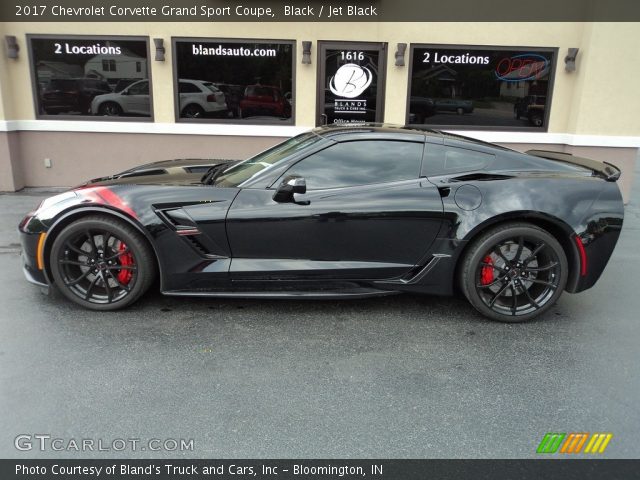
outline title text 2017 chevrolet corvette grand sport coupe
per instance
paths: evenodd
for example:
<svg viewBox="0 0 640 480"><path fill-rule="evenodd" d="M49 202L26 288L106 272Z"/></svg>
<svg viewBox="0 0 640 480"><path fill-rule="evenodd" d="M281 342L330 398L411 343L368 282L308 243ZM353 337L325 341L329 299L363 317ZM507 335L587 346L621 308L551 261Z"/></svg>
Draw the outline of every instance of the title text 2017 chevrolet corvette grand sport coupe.
<svg viewBox="0 0 640 480"><path fill-rule="evenodd" d="M563 291L578 292L593 286L606 266L619 236L623 219L623 202L616 182L621 172L610 164L553 152L531 151L526 154L443 132L377 125L350 127L323 127L300 135L242 162L182 160L158 162L100 179L48 199L20 223L25 275L34 283L56 286L68 299L93 310L113 310L127 306L139 298L159 276L161 290L166 295L228 297L355 298L404 292L448 295L460 290L477 310L491 319L510 322L525 321L542 313L557 301Z"/></svg>

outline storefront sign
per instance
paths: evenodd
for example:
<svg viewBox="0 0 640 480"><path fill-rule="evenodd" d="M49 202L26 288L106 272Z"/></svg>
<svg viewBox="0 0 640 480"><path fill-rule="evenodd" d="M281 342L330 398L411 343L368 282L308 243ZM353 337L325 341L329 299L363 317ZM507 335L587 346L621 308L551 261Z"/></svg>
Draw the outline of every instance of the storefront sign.
<svg viewBox="0 0 640 480"><path fill-rule="evenodd" d="M411 71L407 123L466 128L546 129L552 90L556 49L535 48L440 46L413 45L411 51Z"/></svg>

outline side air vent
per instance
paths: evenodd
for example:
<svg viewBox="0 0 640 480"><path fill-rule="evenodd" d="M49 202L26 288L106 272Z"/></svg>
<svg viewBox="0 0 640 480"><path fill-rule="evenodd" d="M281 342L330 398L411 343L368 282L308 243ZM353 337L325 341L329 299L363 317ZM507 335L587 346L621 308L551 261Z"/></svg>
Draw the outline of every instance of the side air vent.
<svg viewBox="0 0 640 480"><path fill-rule="evenodd" d="M176 207L156 211L159 217L163 220L165 224L179 236L192 248L200 255L207 258L226 258L212 252L219 252L220 250L211 239L200 230L198 225L183 208Z"/></svg>

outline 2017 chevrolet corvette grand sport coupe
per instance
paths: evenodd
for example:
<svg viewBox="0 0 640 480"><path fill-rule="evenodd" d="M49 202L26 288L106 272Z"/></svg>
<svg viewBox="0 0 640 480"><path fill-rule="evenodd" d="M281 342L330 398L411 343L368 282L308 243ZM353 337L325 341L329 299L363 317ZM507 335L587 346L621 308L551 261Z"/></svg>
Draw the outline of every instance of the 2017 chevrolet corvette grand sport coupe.
<svg viewBox="0 0 640 480"><path fill-rule="evenodd" d="M25 275L34 283L56 286L68 299L93 310L114 310L134 303L158 278L164 295L221 297L300 298L355 298L404 292L448 295L460 290L476 309L491 319L509 322L526 321L546 311L565 291L578 292L592 287L602 273L618 240L623 220L623 202L616 182L621 172L610 164L553 152L530 151L526 154L443 132L377 125L323 127L300 135L242 162L185 160L161 161L90 182L44 201L20 223Z"/></svg>

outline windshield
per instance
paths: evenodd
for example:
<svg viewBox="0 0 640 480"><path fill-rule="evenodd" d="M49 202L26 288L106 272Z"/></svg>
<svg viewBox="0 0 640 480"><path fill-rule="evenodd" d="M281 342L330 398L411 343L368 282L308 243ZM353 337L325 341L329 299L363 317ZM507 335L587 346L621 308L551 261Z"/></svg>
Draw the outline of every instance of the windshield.
<svg viewBox="0 0 640 480"><path fill-rule="evenodd" d="M265 151L255 156L229 168L216 177L214 185L222 187L236 187L250 179L262 171L273 166L278 162L290 156L322 139L323 138L311 132L308 132L292 138Z"/></svg>

